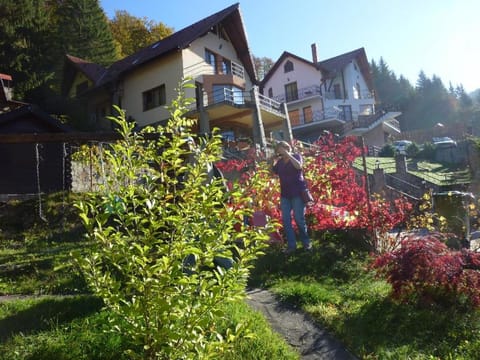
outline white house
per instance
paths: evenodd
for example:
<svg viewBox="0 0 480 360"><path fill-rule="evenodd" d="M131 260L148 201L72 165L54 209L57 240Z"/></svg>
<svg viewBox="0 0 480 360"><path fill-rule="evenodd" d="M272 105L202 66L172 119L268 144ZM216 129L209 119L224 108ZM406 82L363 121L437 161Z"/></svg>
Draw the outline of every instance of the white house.
<svg viewBox="0 0 480 360"><path fill-rule="evenodd" d="M269 71L261 83L262 92L269 97L287 104L293 135L297 139L309 142L316 140L324 130L332 131L343 136L352 135L363 136L367 145L383 146L390 134L398 134L400 131L398 123L395 119L400 113L377 111L375 107L376 101L370 69L365 50L361 48L323 61L318 61L316 44L312 44L312 61L304 59L288 52L284 52Z"/></svg>

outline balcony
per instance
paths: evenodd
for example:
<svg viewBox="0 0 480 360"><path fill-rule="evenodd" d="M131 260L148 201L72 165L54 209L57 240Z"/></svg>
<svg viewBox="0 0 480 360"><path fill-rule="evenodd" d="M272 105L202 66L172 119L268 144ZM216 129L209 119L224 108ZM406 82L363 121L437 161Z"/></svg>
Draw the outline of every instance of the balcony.
<svg viewBox="0 0 480 360"><path fill-rule="evenodd" d="M328 127L335 126L339 126L347 121L351 121L353 117L358 117L358 113L354 112L345 112L337 107L329 107L322 111L318 110L312 112L312 117L306 118L304 114L300 114L298 118L290 116L290 120L292 127L305 127L314 124L320 124L324 125Z"/></svg>
<svg viewBox="0 0 480 360"><path fill-rule="evenodd" d="M374 99L374 92L372 91L366 90L360 92L359 96L354 96L354 97L350 99L347 92L345 99L350 100L371 99L375 100ZM323 94L323 98L327 100L343 100L343 94L340 90L340 92L336 91L324 91Z"/></svg>
<svg viewBox="0 0 480 360"><path fill-rule="evenodd" d="M289 94L288 96L285 94L279 95L274 97L274 99L278 102L282 103L286 102L288 103L296 101L302 100L316 96L321 96L321 90L320 86L314 85L311 86L299 89L296 94Z"/></svg>
<svg viewBox="0 0 480 360"><path fill-rule="evenodd" d="M262 122L265 129L270 131L283 125L286 117L284 110L284 105L257 92L257 103L255 102L255 90L246 91L233 87L224 86L216 89L210 92L203 92L202 99L197 99L196 103L191 104L190 111L187 115L190 117L199 117L202 112L206 113L210 122L210 126L222 128L231 127L253 128L254 120L254 114L257 110L257 105L260 113Z"/></svg>
<svg viewBox="0 0 480 360"><path fill-rule="evenodd" d="M244 67L240 64L231 61L231 66L223 69L223 72L215 71L215 67L204 61L199 62L184 68L184 77L190 77L198 81L200 77L204 75L229 75L234 76L240 79L245 80L245 72Z"/></svg>

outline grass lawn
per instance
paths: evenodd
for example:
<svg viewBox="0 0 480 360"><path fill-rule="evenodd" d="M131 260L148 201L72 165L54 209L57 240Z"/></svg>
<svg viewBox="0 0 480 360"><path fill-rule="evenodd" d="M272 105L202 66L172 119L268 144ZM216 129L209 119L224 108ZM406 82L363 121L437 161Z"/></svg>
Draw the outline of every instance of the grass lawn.
<svg viewBox="0 0 480 360"><path fill-rule="evenodd" d="M257 262L250 279L251 286L268 288L281 298L301 308L326 327L358 357L364 359L477 359L480 352L480 311L433 307L419 308L394 302L389 296L390 286L368 270L369 256L359 245L359 239L347 233L335 234L314 235L315 251L311 254L300 251L287 258L278 249L272 247ZM70 249L86 247L74 213L69 205L70 200L57 195L44 204L45 214L50 223L39 222L37 202L19 203L14 206L0 207L0 294L74 294L62 297L21 298L0 302L0 358L7 359L127 359L123 352L128 344L120 335L109 332L108 313L102 310L102 302L89 294L81 278L68 267ZM235 346L235 359L299 359L298 355L285 344L268 326L262 316L251 310L245 303L241 302L227 307L228 318L218 320L219 327L248 320L258 336L237 342Z"/></svg>
<svg viewBox="0 0 480 360"><path fill-rule="evenodd" d="M82 277L70 266L72 262L69 254L73 250L82 250L90 245L83 239L83 231L71 205L73 198L57 194L44 199L43 214L49 223L40 220L37 200L0 205L0 295L29 295L28 297L16 296L0 302L0 359L5 360L35 359L39 360L76 359L94 360L107 359L131 359L124 352L128 347L127 339L109 330L108 312L102 309L103 305L101 300L90 295ZM233 305L225 304L227 317L218 320L217 325L219 329L231 327L241 322L248 322L256 335L252 338L237 340L234 345L234 354L230 359L234 360L251 359L298 359L299 355L271 330L265 319L242 301Z"/></svg>

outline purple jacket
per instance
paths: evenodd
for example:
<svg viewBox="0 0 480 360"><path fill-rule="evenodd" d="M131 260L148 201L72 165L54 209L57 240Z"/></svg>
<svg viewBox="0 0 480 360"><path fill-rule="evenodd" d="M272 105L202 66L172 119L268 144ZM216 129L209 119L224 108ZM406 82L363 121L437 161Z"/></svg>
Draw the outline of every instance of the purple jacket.
<svg viewBox="0 0 480 360"><path fill-rule="evenodd" d="M273 172L279 176L280 181L281 193L281 197L290 198L298 196L301 196L302 191L307 188L302 169L296 169L290 161L286 162L285 163L283 159L279 159L273 167ZM300 154L295 154L292 155L298 160L302 163L302 158Z"/></svg>

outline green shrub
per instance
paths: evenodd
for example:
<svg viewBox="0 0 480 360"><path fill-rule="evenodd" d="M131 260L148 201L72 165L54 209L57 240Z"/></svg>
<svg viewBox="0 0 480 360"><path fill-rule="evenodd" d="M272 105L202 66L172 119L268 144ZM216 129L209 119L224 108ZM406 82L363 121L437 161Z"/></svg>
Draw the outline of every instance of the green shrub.
<svg viewBox="0 0 480 360"><path fill-rule="evenodd" d="M111 145L100 158L105 160L104 168L111 170L105 174L105 184L102 191L77 204L89 238L96 243L87 257L78 256L77 260L95 294L100 296L114 315L111 326L144 348L144 354L129 352L131 358L160 359L195 359L211 357L228 358L229 347L237 337L249 333L242 324L220 331L216 324L225 304L243 297L251 263L260 252L272 228L252 229L242 225L243 217L252 215L246 204L251 202L237 185L226 193L222 179L209 179L206 169L221 157L221 138L216 135L201 139L189 131L192 121L183 117L190 100L184 98L183 87L170 109L171 118L165 127L149 128L140 133L133 133L133 124L127 122L121 109L115 109L123 115L112 119L117 124L123 139ZM155 132L156 141L145 141L146 134Z"/></svg>
<svg viewBox="0 0 480 360"><path fill-rule="evenodd" d="M385 144L380 150L378 154L379 157L393 157L395 153L394 146L393 148L392 144Z"/></svg>

